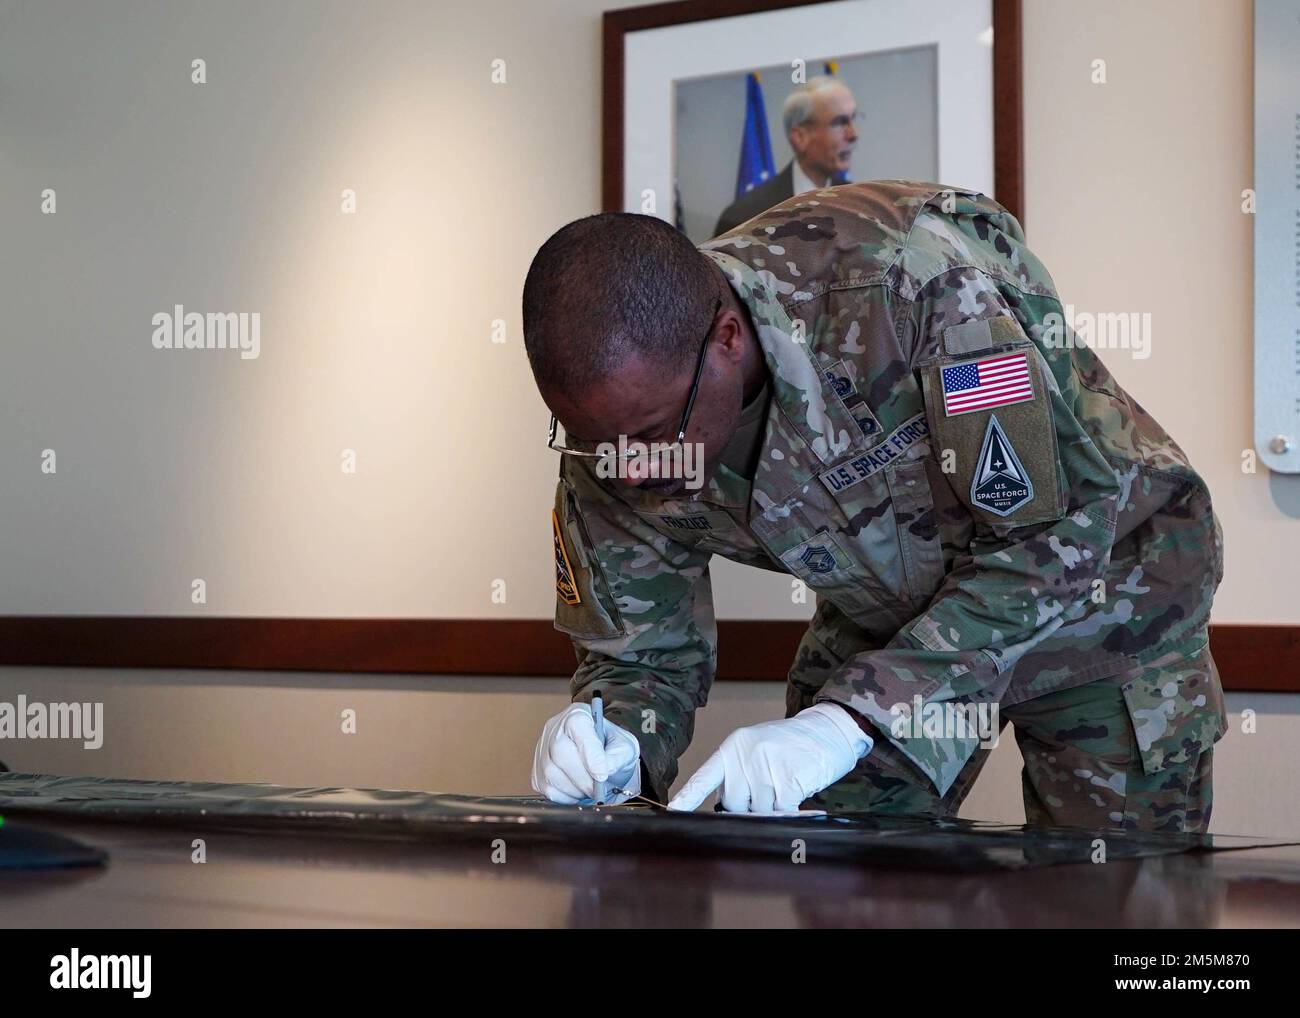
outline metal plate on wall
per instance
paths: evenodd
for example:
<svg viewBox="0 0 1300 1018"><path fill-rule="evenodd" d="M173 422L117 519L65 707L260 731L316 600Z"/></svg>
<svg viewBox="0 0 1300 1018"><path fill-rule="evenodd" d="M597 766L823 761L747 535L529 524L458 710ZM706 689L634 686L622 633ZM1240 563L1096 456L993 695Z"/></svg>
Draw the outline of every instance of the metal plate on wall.
<svg viewBox="0 0 1300 1018"><path fill-rule="evenodd" d="M1255 0L1255 200L1254 233L1255 327L1254 331L1255 391L1254 443L1263 463L1276 472L1300 473L1300 2L1296 0Z"/></svg>

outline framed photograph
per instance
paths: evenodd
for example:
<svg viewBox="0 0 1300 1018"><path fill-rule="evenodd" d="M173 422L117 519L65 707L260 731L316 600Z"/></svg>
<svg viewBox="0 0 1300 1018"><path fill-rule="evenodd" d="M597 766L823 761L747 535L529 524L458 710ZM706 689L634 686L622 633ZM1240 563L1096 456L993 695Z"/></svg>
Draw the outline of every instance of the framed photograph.
<svg viewBox="0 0 1300 1018"><path fill-rule="evenodd" d="M605 210L652 213L676 225L698 244L798 192L845 181L904 177L984 190L1021 218L1022 158L1019 0L836 0L832 2L673 2L606 13L604 27L603 203Z"/></svg>

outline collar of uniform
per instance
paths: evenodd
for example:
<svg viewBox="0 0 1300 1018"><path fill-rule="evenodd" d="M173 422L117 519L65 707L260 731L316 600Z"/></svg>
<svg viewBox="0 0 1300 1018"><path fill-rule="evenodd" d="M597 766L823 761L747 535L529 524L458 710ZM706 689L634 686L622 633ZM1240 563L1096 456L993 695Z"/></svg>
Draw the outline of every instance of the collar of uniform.
<svg viewBox="0 0 1300 1018"><path fill-rule="evenodd" d="M809 341L798 342L793 338L794 326L773 287L774 279L770 273L760 272L731 255L716 250L700 249L723 271L736 294L748 307L771 377L774 399L788 421L824 466L831 466L850 452L865 448L866 442L860 429L818 366ZM735 247L738 238L730 237L727 242Z"/></svg>

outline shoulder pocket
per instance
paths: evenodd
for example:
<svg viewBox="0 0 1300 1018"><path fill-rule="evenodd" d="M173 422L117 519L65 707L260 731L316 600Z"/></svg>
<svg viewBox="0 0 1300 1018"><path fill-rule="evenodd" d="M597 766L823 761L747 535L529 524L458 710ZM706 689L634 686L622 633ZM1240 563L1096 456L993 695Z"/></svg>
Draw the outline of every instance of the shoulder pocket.
<svg viewBox="0 0 1300 1018"><path fill-rule="evenodd" d="M626 627L619 612L595 549L588 534L575 493L566 481L561 480L557 486L557 493L552 515L552 532L554 548L557 595L554 628L579 639L607 639L626 635Z"/></svg>
<svg viewBox="0 0 1300 1018"><path fill-rule="evenodd" d="M1020 337L1012 342L995 344L973 354L969 327L985 323L964 323L945 332L945 352L919 366L933 436L934 454L959 499L971 510L973 517L999 532L1063 517L1066 503L1052 404L1053 390L1044 377L1043 364L1034 345L1011 319L997 318L994 338Z"/></svg>

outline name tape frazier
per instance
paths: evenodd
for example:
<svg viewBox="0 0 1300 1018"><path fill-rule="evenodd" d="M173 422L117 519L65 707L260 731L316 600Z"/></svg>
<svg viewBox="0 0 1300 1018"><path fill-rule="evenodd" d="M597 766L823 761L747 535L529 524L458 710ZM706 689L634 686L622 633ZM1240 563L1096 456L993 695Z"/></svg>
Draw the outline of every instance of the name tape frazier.
<svg viewBox="0 0 1300 1018"><path fill-rule="evenodd" d="M820 474L821 481L835 494L864 481L903 455L913 444L928 437L930 433L924 411L905 421L897 427L884 439L865 453L846 463Z"/></svg>
<svg viewBox="0 0 1300 1018"><path fill-rule="evenodd" d="M661 513L658 517L668 528L684 530L705 531L714 529L712 523L706 516L673 516Z"/></svg>
<svg viewBox="0 0 1300 1018"><path fill-rule="evenodd" d="M736 529L736 523L726 512L716 510L702 512L694 511L675 513L654 512L639 510L634 510L637 516L657 529L664 529L676 533L709 536Z"/></svg>

